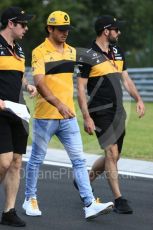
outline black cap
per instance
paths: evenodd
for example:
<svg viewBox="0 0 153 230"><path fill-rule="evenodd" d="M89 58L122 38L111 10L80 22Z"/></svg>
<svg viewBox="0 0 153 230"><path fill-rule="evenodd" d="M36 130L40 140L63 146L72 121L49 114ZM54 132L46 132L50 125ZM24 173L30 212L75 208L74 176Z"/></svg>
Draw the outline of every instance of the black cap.
<svg viewBox="0 0 153 230"><path fill-rule="evenodd" d="M11 7L7 8L2 14L1 17L1 21L2 25L7 24L9 20L14 21L16 21L27 22L33 18L33 15L27 14L22 8L18 7Z"/></svg>
<svg viewBox="0 0 153 230"><path fill-rule="evenodd" d="M113 16L108 15L105 15L98 17L96 21L95 22L95 31L98 32L108 28L108 29L111 28L119 28L126 22L124 21L120 21L113 17Z"/></svg>

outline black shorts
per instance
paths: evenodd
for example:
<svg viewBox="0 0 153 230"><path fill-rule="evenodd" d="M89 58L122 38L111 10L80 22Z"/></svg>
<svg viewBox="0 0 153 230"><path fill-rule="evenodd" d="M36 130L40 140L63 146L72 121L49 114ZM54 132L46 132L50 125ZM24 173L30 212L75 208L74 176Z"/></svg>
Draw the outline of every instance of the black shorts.
<svg viewBox="0 0 153 230"><path fill-rule="evenodd" d="M125 126L126 114L124 110L121 112L112 113L110 112L101 112L91 113L90 115L92 118L94 122L96 127L96 131L95 132L99 142L100 146L104 149L108 146L112 144L117 144L118 146L119 153L121 153L123 142L125 134Z"/></svg>
<svg viewBox="0 0 153 230"><path fill-rule="evenodd" d="M29 130L29 126L27 122L21 119L15 115L9 112L1 111L0 114L0 154L3 153L12 152L20 154L24 154L26 153L26 149L28 136Z"/></svg>

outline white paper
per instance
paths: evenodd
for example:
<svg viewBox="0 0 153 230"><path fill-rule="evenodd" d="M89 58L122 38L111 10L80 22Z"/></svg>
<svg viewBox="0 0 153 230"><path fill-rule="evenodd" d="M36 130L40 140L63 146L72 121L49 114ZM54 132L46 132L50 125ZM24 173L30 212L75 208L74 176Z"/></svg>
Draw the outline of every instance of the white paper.
<svg viewBox="0 0 153 230"><path fill-rule="evenodd" d="M31 117L27 109L26 105L17 103L10 101L6 100L4 101L5 103L6 110L10 111L10 112L14 113L21 118L27 121L28 123L30 118Z"/></svg>

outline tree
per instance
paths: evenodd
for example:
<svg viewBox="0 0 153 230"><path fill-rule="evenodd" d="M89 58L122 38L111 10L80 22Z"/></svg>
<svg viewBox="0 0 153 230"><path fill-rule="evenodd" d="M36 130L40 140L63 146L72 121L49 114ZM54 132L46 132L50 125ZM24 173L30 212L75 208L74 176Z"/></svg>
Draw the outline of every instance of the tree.
<svg viewBox="0 0 153 230"><path fill-rule="evenodd" d="M52 11L56 10L60 10L65 11L70 15L72 23L74 29L70 34L68 42L74 46L81 47L87 47L95 37L94 26L94 22L97 16L105 14L109 14L113 16L127 21L126 25L121 32L123 33L120 37L119 42L124 49L127 54L128 67L144 67L152 65L153 55L153 11L153 7L152 0L107 0L63 0L65 1L57 0L6 0L0 2L0 9L2 10L9 6L13 5L17 5L23 7L27 12L35 14L35 19L30 22L29 26L29 30L24 39L22 43L28 60L27 64L30 65L31 59L31 50L41 42L43 41L46 35L45 32L46 21L48 16Z"/></svg>

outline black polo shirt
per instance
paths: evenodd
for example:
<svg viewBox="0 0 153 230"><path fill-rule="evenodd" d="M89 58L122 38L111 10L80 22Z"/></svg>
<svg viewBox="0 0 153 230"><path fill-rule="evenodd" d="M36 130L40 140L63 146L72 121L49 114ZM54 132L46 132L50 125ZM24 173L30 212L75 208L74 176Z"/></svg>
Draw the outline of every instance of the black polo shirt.
<svg viewBox="0 0 153 230"><path fill-rule="evenodd" d="M25 68L25 57L21 47L20 48L19 44L15 43L13 48L9 45L5 39L0 35L0 99L5 100L9 100L15 102L19 102L23 103L22 84L23 72L24 74Z"/></svg>
<svg viewBox="0 0 153 230"><path fill-rule="evenodd" d="M118 46L110 46L108 53L103 52L94 41L92 46L90 49L84 50L79 49L78 52L77 59L79 63L80 73L80 77L84 78L88 78L87 90L90 97L88 104L89 110L90 112L94 112L102 110L108 112L108 111L112 112L119 111L123 110L123 106L122 97L123 97L121 84L120 79L121 81L121 75L123 70L126 70L126 65L124 56L122 52Z"/></svg>

